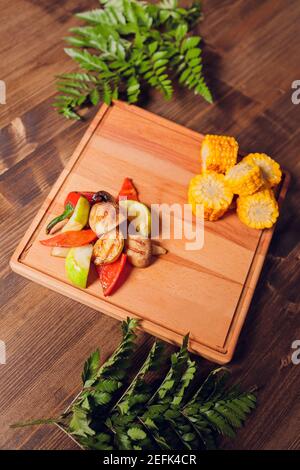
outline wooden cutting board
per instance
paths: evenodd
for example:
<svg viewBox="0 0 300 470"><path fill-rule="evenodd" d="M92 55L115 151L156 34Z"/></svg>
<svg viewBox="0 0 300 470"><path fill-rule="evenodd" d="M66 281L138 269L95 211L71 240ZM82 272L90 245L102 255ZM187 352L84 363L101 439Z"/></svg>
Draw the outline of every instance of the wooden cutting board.
<svg viewBox="0 0 300 470"><path fill-rule="evenodd" d="M104 190L117 195L125 176L132 178L139 192L140 200L148 205L166 203L186 203L188 183L191 177L199 171L199 152L202 135L136 107L118 101L111 107L103 105L94 119L12 257L11 266L17 273L122 321L128 316L140 318L142 327L145 331L173 343L180 344L184 334L190 332L190 350L219 363L226 363L231 359L272 237L273 230L257 231L242 224L233 210L216 222L205 222L204 247L199 251L186 251L185 240L163 240L161 244L168 249L168 254L159 258L147 269L133 268L126 282L110 297L104 298L101 287L93 270L91 270L87 289L83 290L70 285L65 275L64 260L50 256L50 249L41 245L38 241L45 238L45 226L56 215L62 212L63 202L68 192L75 190L95 191ZM279 196L280 203L285 196L289 179L285 173ZM211 132L221 133L222 129L212 129Z"/></svg>

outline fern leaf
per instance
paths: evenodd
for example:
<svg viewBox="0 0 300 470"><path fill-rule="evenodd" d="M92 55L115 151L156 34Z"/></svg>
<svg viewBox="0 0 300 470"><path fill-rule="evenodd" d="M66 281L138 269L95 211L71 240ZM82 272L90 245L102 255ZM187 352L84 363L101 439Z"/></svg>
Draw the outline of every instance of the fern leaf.
<svg viewBox="0 0 300 470"><path fill-rule="evenodd" d="M75 16L80 19L88 22L94 24L99 24L103 22L106 22L106 17L105 13L103 9L95 9L93 10L80 13L76 13Z"/></svg>
<svg viewBox="0 0 300 470"><path fill-rule="evenodd" d="M189 359L187 348L188 343L189 335L185 335L182 345L178 353L174 353L171 357L171 366L164 380L149 402L149 404L158 403L162 403L169 402L173 391L176 390L178 383L180 382L181 376L185 369Z"/></svg>
<svg viewBox="0 0 300 470"><path fill-rule="evenodd" d="M126 414L132 407L132 405L140 404L139 405L146 403L150 399L149 394L145 394L139 395L140 391L145 388L145 383L144 381L147 374L151 371L156 370L160 363L163 346L161 342L155 342L152 347L143 365L136 376L133 380L123 396L118 403L118 407L122 414Z"/></svg>
<svg viewBox="0 0 300 470"><path fill-rule="evenodd" d="M172 405L176 405L176 406L180 405L184 397L186 390L190 384L193 380L196 372L196 364L195 362L188 359L187 364L187 368L183 374L181 378L178 386L175 392L174 397L172 401Z"/></svg>
<svg viewBox="0 0 300 470"><path fill-rule="evenodd" d="M55 419L38 420L16 423L13 427L43 424L58 423L74 436L84 448L102 450L185 450L212 449L216 448L216 436L221 434L232 438L256 405L256 396L251 392L245 393L234 387L228 390L224 388L229 370L220 367L211 373L188 402L186 398L190 385L195 378L196 366L187 353L188 336L185 337L181 349L171 356L171 366L165 377L158 386L156 380L149 380L148 373L158 368L162 355L162 343L154 343L143 365L129 386L125 387L125 378L134 346L136 321L131 318L122 324L123 336L118 347L110 358L101 366L99 350L95 351L85 362L82 378L84 385L82 392L66 413ZM58 100L61 112L68 112L71 98L61 95ZM81 78L68 75L67 79Z"/></svg>
<svg viewBox="0 0 300 470"><path fill-rule="evenodd" d="M131 76L128 80L127 93L128 101L129 103L133 103L137 101L140 93L140 84L135 76Z"/></svg>
<svg viewBox="0 0 300 470"><path fill-rule="evenodd" d="M224 389L224 386L229 376L229 370L223 366L212 371L194 395L190 401L187 405L188 408L195 403L200 403L200 404L204 403L213 398L217 396L218 393Z"/></svg>
<svg viewBox="0 0 300 470"><path fill-rule="evenodd" d="M106 71L108 70L108 68L104 61L103 61L97 56L88 52L85 48L82 51L71 48L66 48L64 49L67 55L68 55L80 64L81 67L87 70L91 70Z"/></svg>
<svg viewBox="0 0 300 470"><path fill-rule="evenodd" d="M93 382L97 375L99 367L100 367L100 352L98 348L96 351L92 353L85 363L82 375L82 379L83 383L84 386L88 386Z"/></svg>
<svg viewBox="0 0 300 470"><path fill-rule="evenodd" d="M72 417L69 424L68 428L70 433L74 435L83 437L87 436L91 436L95 434L95 431L90 428L90 423L91 419L88 417L88 413L80 407L78 406L74 406L72 412Z"/></svg>
<svg viewBox="0 0 300 470"><path fill-rule="evenodd" d="M235 437L235 433L233 429L226 419L220 414L218 413L214 410L208 410L203 413L210 423L214 426L217 431L223 435L228 437L233 438Z"/></svg>
<svg viewBox="0 0 300 470"><path fill-rule="evenodd" d="M73 77L72 82L59 83L58 86L65 97L64 103L60 98L55 104L58 112L69 118L79 118L78 109L89 102L96 105L102 100L109 104L125 90L127 99L131 103L137 102L145 82L162 93L167 100L173 96L173 86L169 73L171 69L179 75L181 84L212 103L212 97L202 75L200 36L187 36L191 26L200 18L201 8L197 0L189 8L181 8L175 0L162 1L158 4L151 4L134 0L100 0L101 7L76 14L77 18L83 21L84 25L70 28L72 35L65 38L70 46L64 50L83 70L78 72L78 78ZM87 72L93 77L92 82L87 85L88 80L79 78L79 74L83 75ZM80 95L76 89L83 89Z"/></svg>

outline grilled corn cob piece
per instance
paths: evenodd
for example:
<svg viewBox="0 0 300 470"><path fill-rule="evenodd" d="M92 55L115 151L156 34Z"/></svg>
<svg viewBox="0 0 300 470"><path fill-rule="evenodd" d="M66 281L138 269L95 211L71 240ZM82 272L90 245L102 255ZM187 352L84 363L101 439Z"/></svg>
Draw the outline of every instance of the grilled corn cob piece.
<svg viewBox="0 0 300 470"><path fill-rule="evenodd" d="M265 189L248 196L240 196L237 200L237 213L240 220L249 227L259 229L270 228L276 221L279 214L278 205L273 192L271 189Z"/></svg>
<svg viewBox="0 0 300 470"><path fill-rule="evenodd" d="M226 184L224 175L212 171L210 172L205 172L201 175L197 175L191 179L188 192L188 200L192 207L193 214L196 216L201 214L197 206L202 204L204 211L204 218L211 221L219 219L227 210L232 202L233 194L230 188Z"/></svg>
<svg viewBox="0 0 300 470"><path fill-rule="evenodd" d="M243 160L231 168L227 170L225 178L226 181L233 193L241 195L248 195L252 194L258 190L264 184L264 180L260 168L256 164L251 161L245 161Z"/></svg>
<svg viewBox="0 0 300 470"><path fill-rule="evenodd" d="M282 174L279 164L272 159L272 158L267 155L263 153L252 153L245 157L244 161L248 162L252 162L259 166L266 184L268 187L272 187L278 184L281 180Z"/></svg>
<svg viewBox="0 0 300 470"><path fill-rule="evenodd" d="M202 171L209 170L215 171L221 173L225 173L227 169L231 167L236 164L238 151L238 144L236 140L232 137L215 135L206 135L202 143L201 150L201 161Z"/></svg>

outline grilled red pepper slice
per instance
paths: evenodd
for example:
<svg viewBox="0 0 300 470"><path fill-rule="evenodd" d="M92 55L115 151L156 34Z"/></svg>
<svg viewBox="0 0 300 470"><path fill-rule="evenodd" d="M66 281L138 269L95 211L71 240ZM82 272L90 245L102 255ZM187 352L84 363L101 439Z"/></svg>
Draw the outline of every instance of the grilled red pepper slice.
<svg viewBox="0 0 300 470"><path fill-rule="evenodd" d="M136 189L133 184L132 180L129 178L125 178L123 182L123 184L119 193L118 198L119 200L121 197L125 197L129 200L134 200L139 201L138 193Z"/></svg>
<svg viewBox="0 0 300 470"><path fill-rule="evenodd" d="M74 192L70 192L67 196L64 205L65 208L67 204L71 204L75 208L76 205L80 196L84 196L89 202L91 205L93 197L95 193L96 192L86 192L72 191Z"/></svg>
<svg viewBox="0 0 300 470"><path fill-rule="evenodd" d="M74 191L69 193L64 203L64 212L60 215L56 217L47 225L46 230L47 235L53 227L58 223L68 218L72 215L79 198L82 196L86 197L87 200L88 198L89 203L92 204L92 199L95 193L93 192L82 192Z"/></svg>
<svg viewBox="0 0 300 470"><path fill-rule="evenodd" d="M113 263L96 266L96 268L103 290L104 297L111 294L120 278L120 277L124 270L126 264L127 256L126 254L122 253L120 257L115 261Z"/></svg>
<svg viewBox="0 0 300 470"><path fill-rule="evenodd" d="M45 240L40 240L40 243L46 246L53 247L67 247L65 248L73 247L77 247L85 245L91 243L97 239L97 235L90 229L86 230L78 231L69 231L61 233L49 239Z"/></svg>

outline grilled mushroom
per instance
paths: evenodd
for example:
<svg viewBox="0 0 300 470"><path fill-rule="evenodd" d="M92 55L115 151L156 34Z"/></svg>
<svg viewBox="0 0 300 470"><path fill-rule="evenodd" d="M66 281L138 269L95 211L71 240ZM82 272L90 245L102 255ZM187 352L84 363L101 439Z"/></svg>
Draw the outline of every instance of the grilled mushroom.
<svg viewBox="0 0 300 470"><path fill-rule="evenodd" d="M137 235L129 235L126 241L127 251L127 256L132 265L141 268L147 267L151 262L151 256L152 252L151 247L151 239L147 238Z"/></svg>
<svg viewBox="0 0 300 470"><path fill-rule="evenodd" d="M99 236L110 231L116 227L124 220L124 216L122 214L119 210L119 207L114 198L108 193L104 191L100 191L93 196L93 201L96 202L91 208L89 218L89 224L92 230Z"/></svg>

